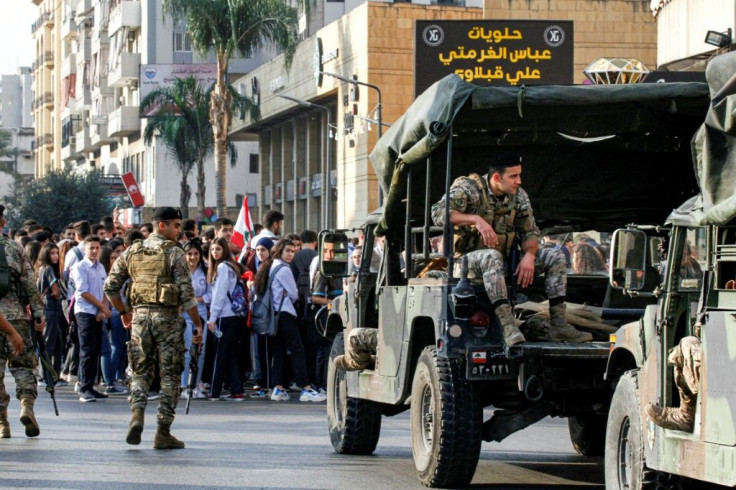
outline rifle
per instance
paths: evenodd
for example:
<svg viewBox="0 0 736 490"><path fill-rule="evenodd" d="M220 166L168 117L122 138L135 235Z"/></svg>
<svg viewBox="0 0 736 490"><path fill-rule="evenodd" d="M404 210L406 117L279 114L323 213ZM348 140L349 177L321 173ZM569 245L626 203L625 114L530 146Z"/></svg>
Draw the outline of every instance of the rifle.
<svg viewBox="0 0 736 490"><path fill-rule="evenodd" d="M53 368L46 352L45 342L42 333L35 330L34 321L29 319L30 336L33 341L36 352L42 366L42 375L46 385L46 391L49 393L52 400L56 416L59 416L58 406L55 397L55 384L58 379L58 375Z"/></svg>
<svg viewBox="0 0 736 490"><path fill-rule="evenodd" d="M198 372L198 360L200 353L198 345L192 344L190 348L189 374L187 381L187 394L188 394L185 411L185 415L189 413L190 403L193 396L193 390L196 383Z"/></svg>

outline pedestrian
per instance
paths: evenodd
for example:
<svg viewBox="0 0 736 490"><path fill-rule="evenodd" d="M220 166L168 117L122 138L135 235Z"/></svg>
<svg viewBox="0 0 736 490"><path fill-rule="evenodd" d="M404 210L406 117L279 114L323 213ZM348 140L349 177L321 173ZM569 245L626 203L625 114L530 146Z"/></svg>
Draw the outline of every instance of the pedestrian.
<svg viewBox="0 0 736 490"><path fill-rule="evenodd" d="M52 243L47 243L41 249L36 266L37 272L36 284L44 305L44 315L46 322L43 334L46 350L55 372L60 373L63 352L66 341L66 332L65 323L62 307L62 301L65 297L65 289L59 280L60 276L59 261L60 256L58 247ZM57 384L61 386L68 384L65 380L60 379Z"/></svg>
<svg viewBox="0 0 736 490"><path fill-rule="evenodd" d="M105 395L124 395L128 393L124 383L126 365L127 367L126 343L129 339L127 331L123 326L119 311L109 304L110 310L110 318L104 321L101 352L101 368L105 384ZM122 242L117 239L113 239L101 248L100 262L104 267L108 275L113 264L124 250Z"/></svg>
<svg viewBox="0 0 736 490"><path fill-rule="evenodd" d="M5 370L7 365L16 382L16 396L21 405L20 420L24 426L26 437L34 437L40 435L40 429L34 415L34 403L37 396L37 387L35 373L37 361L34 351L28 347L34 344L29 336L39 332L43 332L45 325L40 295L35 284L32 266L19 244L0 234L0 254L4 254L8 273L0 275L0 290L6 293L0 300L0 313L12 326L22 338L26 349L20 354L15 342L11 346L11 339L6 336L0 337L0 438L10 438L10 429L7 412L10 397L6 391L4 381ZM26 307L29 307L34 320L33 325L35 332L30 331ZM5 207L0 205L0 228L4 227L6 223L3 217ZM10 287L11 283L16 284L15 288Z"/></svg>
<svg viewBox="0 0 736 490"><path fill-rule="evenodd" d="M207 318L207 309L212 300L212 291L211 286L207 281L207 268L200 243L198 238L195 238L184 244L183 248L191 275L194 292L197 303L197 307L200 318ZM184 311L183 316L186 322L185 337L185 363L181 381L182 389L187 386L189 374L190 350L192 343L192 338L196 331L194 320ZM205 349L201 349L198 361L198 371L192 396L196 399L206 398L204 386L202 380L205 361ZM208 329L203 329L202 341L201 345L206 347L208 340Z"/></svg>
<svg viewBox="0 0 736 490"><path fill-rule="evenodd" d="M211 386L210 401L216 401L220 399L223 382L228 382L230 386L230 394L222 398L228 401L244 401L243 386L238 359L242 337L241 332L246 329L245 318L236 314L231 307L230 293L234 290L241 272L239 264L233 259L227 238L221 237L215 239L210 246L210 265L208 269L208 282L212 287L212 300L208 322L208 331L218 337L218 343Z"/></svg>
<svg viewBox="0 0 736 490"><path fill-rule="evenodd" d="M73 292L68 290L68 281L64 278L65 262L67 253L79 245L73 238L63 240L59 245L59 268L61 275L59 281L65 291L65 297L62 301L62 309L64 317L64 321L62 325L65 329L63 338L65 352L64 359L60 378L68 382L76 381L78 369L78 338L76 330L76 322L73 311Z"/></svg>
<svg viewBox="0 0 736 490"><path fill-rule="evenodd" d="M189 270L183 250L175 243L181 231L181 211L170 207L160 207L155 210L153 220L156 229L143 241L137 241L116 260L105 284L105 292L115 308L123 312L122 317L124 327L132 329L129 351L130 362L133 373L129 399L132 415L126 439L126 443L134 445L140 444L144 423L144 416L149 386L154 375L155 360L158 356L161 378L161 386L158 410L158 425L153 444L154 449L177 449L185 447L184 443L173 436L170 432L180 394L180 380L184 365L184 332L185 324L179 313L180 309L187 312L192 319L197 331L191 341L196 345L200 345L202 336L202 328ZM128 287L128 305L123 304L120 294L123 284L130 279L131 283Z"/></svg>
<svg viewBox="0 0 736 490"><path fill-rule="evenodd" d="M268 337L264 335L259 335L252 331L251 334L251 351L253 356L254 376L255 381L251 398L263 398L267 396L267 391L272 388L270 372L271 358L268 348ZM252 262L254 267L253 278L257 273L257 271L264 262L270 260L270 253L274 243L272 239L267 237L263 237L258 242L255 248L255 260ZM247 283L249 291L253 291L255 282L252 280Z"/></svg>
<svg viewBox="0 0 736 490"><path fill-rule="evenodd" d="M103 287L107 274L104 267L99 261L101 248L99 236L91 235L84 240L85 257L72 268L71 278L75 286L75 300L74 311L79 339L79 370L78 374L79 390L79 400L83 402L91 402L108 397L94 389L94 385L98 377L98 367L100 359L103 328L103 321L110 318L111 313L105 298Z"/></svg>

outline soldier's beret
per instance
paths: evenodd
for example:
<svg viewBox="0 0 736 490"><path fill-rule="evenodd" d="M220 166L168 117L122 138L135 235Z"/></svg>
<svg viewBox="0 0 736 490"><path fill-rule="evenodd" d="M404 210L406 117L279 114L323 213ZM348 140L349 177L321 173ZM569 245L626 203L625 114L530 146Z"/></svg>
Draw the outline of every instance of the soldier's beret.
<svg viewBox="0 0 736 490"><path fill-rule="evenodd" d="M175 219L182 219L182 215L180 210L170 207L157 207L154 212L153 220L158 221L163 221Z"/></svg>
<svg viewBox="0 0 736 490"><path fill-rule="evenodd" d="M496 168L506 168L515 166L520 165L523 163L522 155L519 153L511 151L498 151L492 158L491 167Z"/></svg>

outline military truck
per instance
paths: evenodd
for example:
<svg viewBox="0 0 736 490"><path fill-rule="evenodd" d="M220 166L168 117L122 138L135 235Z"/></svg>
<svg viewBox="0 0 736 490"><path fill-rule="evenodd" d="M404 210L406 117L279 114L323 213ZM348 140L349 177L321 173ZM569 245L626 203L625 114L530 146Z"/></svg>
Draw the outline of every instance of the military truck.
<svg viewBox="0 0 736 490"><path fill-rule="evenodd" d="M606 419L614 387L604 377L609 360L610 342L572 343L529 342L504 349L498 323L481 284L470 282L454 272L453 231L446 216L444 227L433 226L429 208L445 194L455 178L472 173L484 174L497 152L515 150L523 155L522 187L529 193L539 227L609 232L633 222L662 223L673 208L697 192L688 143L708 110L708 86L699 83L620 86L475 87L452 75L436 83L416 101L379 141L370 156L386 198L382 208L368 217L361 230L324 230L319 240L334 242L334 260L320 260L321 272L330 277L347 277L347 237L352 233L363 236L363 258L356 280L335 300L323 325L326 337L333 340L328 376L327 424L334 449L339 454L370 454L376 449L382 418L410 410L412 450L418 477L428 487L466 486L473 478L483 441L498 441L548 416L568 418L573 446L584 455L603 453ZM606 275L583 274L568 276L568 299L601 307L601 313L613 323L644 314L643 305L656 299L645 296L613 298ZM349 332L355 328L377 328L374 364L367 370L346 372L336 368L333 359L345 351ZM439 260L447 263L443 273L419 277L421 270ZM529 289L515 292L536 300L541 277ZM431 249L432 238L441 237L441 252ZM484 407L496 409L488 420L484 420Z"/></svg>
<svg viewBox="0 0 736 490"><path fill-rule="evenodd" d="M736 487L736 379L732 371L736 366L736 192L736 155L734 151L736 86L736 53L713 58L706 72L712 96L711 107L692 144L696 172L702 193L674 210L663 227L650 226L653 222L637 219L624 229L617 231L612 250L613 271L621 280L616 286L658 296L656 304L649 306L640 321L626 325L617 332L606 371L606 382L615 388L609 412L605 448L605 467L606 489L676 488L709 488L708 483ZM667 365L668 352L685 336L699 336L702 343L699 392L695 402L695 420L692 432L665 429L654 424L644 409L648 403L674 408L681 405L672 367ZM662 243L661 266L663 279L654 292L641 281L647 267L640 258L653 251L652 243ZM626 257L639 259L628 263Z"/></svg>

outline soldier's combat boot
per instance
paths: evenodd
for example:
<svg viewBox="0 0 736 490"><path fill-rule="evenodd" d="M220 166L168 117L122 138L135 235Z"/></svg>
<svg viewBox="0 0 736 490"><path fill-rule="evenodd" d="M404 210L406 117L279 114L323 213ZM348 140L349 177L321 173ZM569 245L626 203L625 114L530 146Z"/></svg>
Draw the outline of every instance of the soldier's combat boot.
<svg viewBox="0 0 736 490"><path fill-rule="evenodd" d="M2 407L4 408L0 408L0 438L10 438L11 436L9 423L8 418L7 407Z"/></svg>
<svg viewBox="0 0 736 490"><path fill-rule="evenodd" d="M40 433L40 428L35 418L34 409L34 397L30 395L22 395L20 398L21 407L20 418L20 422L25 426L25 433L27 437L37 437Z"/></svg>
<svg viewBox="0 0 736 490"><path fill-rule="evenodd" d="M582 332L576 329L572 326L568 324L565 317L566 313L566 304L563 302L550 307L550 328L548 334L548 340L562 342L587 342L592 340L592 334L588 332Z"/></svg>
<svg viewBox="0 0 736 490"><path fill-rule="evenodd" d="M663 408L650 403L646 407L646 411L650 419L657 425L663 428L671 430L678 430L693 433L696 407L696 397L685 394L680 388L680 394L681 406L676 408L668 407Z"/></svg>
<svg viewBox="0 0 736 490"><path fill-rule="evenodd" d="M504 343L509 346L525 342L526 340L524 336L518 328L512 311L510 305L506 304L501 304L495 308L495 313L499 320L502 327Z"/></svg>
<svg viewBox="0 0 736 490"><path fill-rule="evenodd" d="M185 444L170 434L170 425L163 424L159 423L157 431L154 438L153 449L181 449L185 448Z"/></svg>
<svg viewBox="0 0 736 490"><path fill-rule="evenodd" d="M140 408L132 408L132 415L126 439L126 443L133 445L138 445L141 441L141 436L144 426L144 409Z"/></svg>

